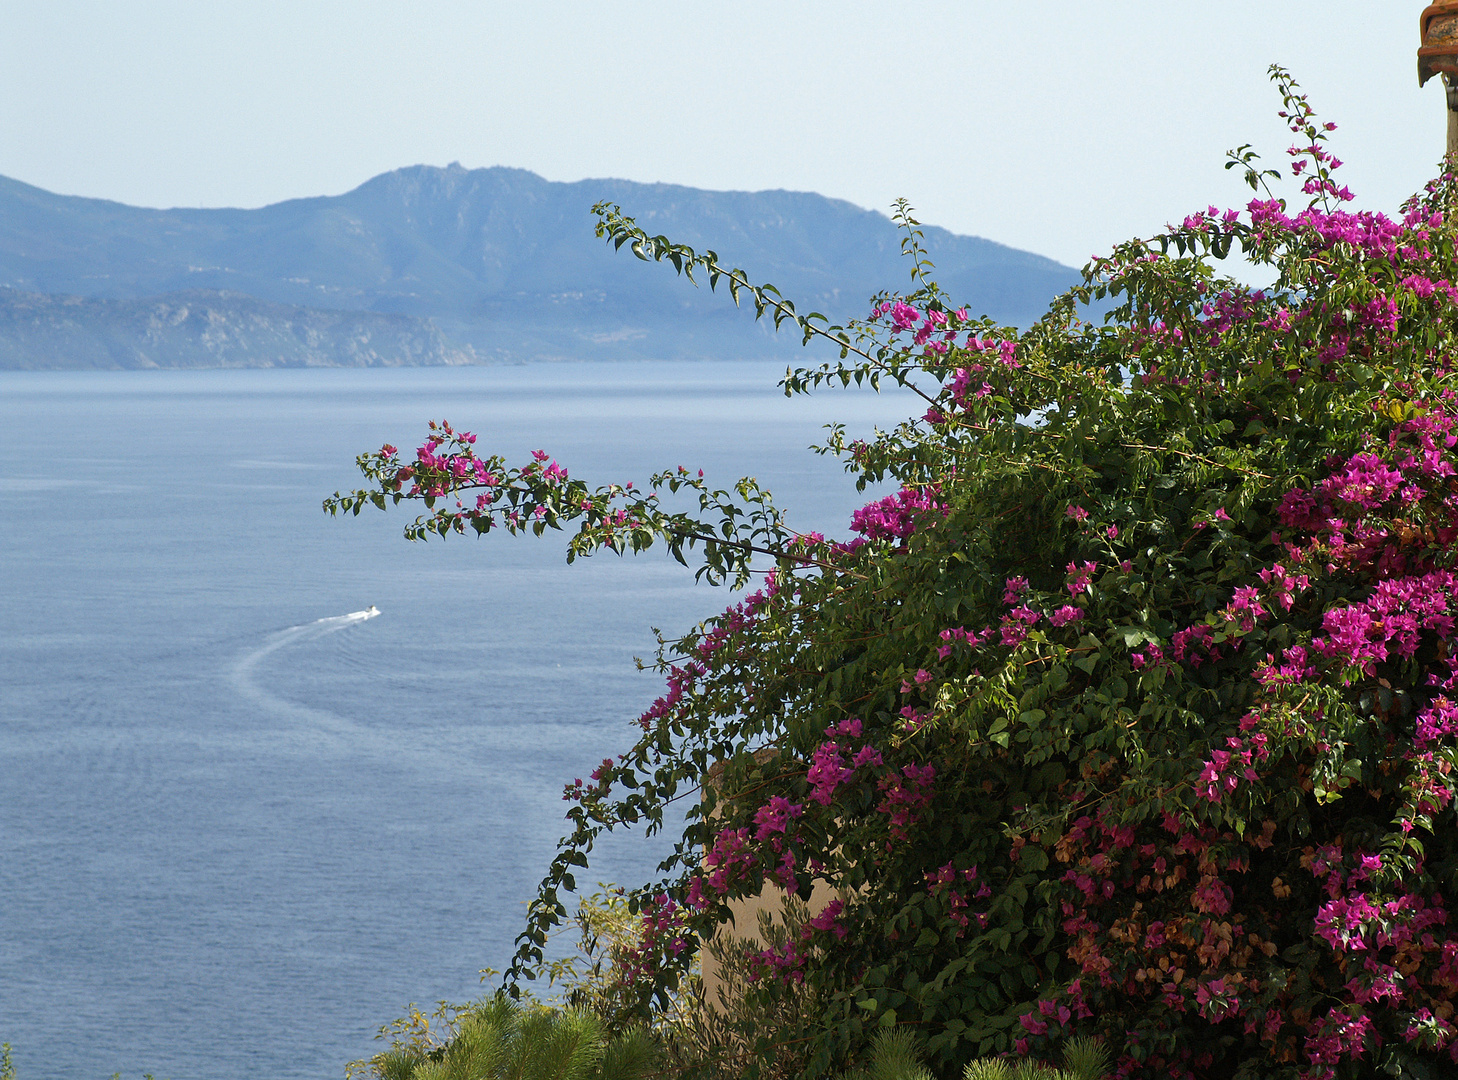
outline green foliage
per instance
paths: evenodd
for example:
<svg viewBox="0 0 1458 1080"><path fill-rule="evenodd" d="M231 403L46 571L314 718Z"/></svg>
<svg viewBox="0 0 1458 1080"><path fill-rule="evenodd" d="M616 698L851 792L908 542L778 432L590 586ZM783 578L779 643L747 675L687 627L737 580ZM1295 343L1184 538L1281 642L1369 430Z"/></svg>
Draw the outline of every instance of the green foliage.
<svg viewBox="0 0 1458 1080"><path fill-rule="evenodd" d="M1046 1067L1037 1062L1025 1060L1012 1065L999 1058L985 1058L969 1063L963 1071L963 1080L1067 1080L1066 1074L1058 1070Z"/></svg>
<svg viewBox="0 0 1458 1080"><path fill-rule="evenodd" d="M438 1059L472 1007L440 1001L434 1011L429 1013L411 1003L405 1016L380 1027L376 1039L388 1040L390 1048L366 1060L357 1060L346 1064L345 1071L347 1080L364 1075L373 1075L392 1080L407 1080L418 1061Z"/></svg>
<svg viewBox="0 0 1458 1080"><path fill-rule="evenodd" d="M620 975L631 953L641 945L641 922L630 909L625 890L620 887L599 883L599 891L581 900L573 922L578 935L574 950L546 965L545 973L550 986L560 987L560 1002L568 1007L587 1011L600 1018L613 1030L624 1024L636 1013L637 999Z"/></svg>
<svg viewBox="0 0 1458 1080"><path fill-rule="evenodd" d="M700 979L692 978L684 985L660 1030L669 1069L686 1080L716 1080L721 1077L759 1076L764 1080L789 1080L802 1075L810 1060L809 1046L817 1028L822 1002L813 988L800 984L762 987L752 955L759 950L780 950L799 936L811 917L806 903L793 896L786 898L781 918L759 910L750 938L738 927L723 926L703 948L716 966L719 988L710 1000Z"/></svg>
<svg viewBox="0 0 1458 1080"><path fill-rule="evenodd" d="M368 1063L357 1063L350 1075L367 1070L381 1080L637 1080L653 1075L659 1054L653 1038L640 1027L629 1027L609 1037L598 1017L577 1009L560 1010L539 1006L524 1007L500 994L493 998L454 1012L450 1017L449 1038L433 1045L407 1036ZM406 1029L418 1035L417 1025Z"/></svg>
<svg viewBox="0 0 1458 1080"><path fill-rule="evenodd" d="M1060 1070L1029 1059L1023 1059L1012 1063L1002 1058L983 1058L968 1063L963 1072L962 1080L1102 1080L1109 1068L1109 1055L1106 1048L1092 1039L1070 1039L1064 1048L1064 1068Z"/></svg>
<svg viewBox="0 0 1458 1080"><path fill-rule="evenodd" d="M597 1074L603 1080L638 1080L659 1075L659 1065L662 1055L662 1050L653 1036L644 1026L634 1026L618 1032L608 1040L604 1047Z"/></svg>
<svg viewBox="0 0 1458 1080"><path fill-rule="evenodd" d="M915 1023L930 1070L951 1075L990 1055L1016 1055L1014 1074L1088 1037L1102 1039L1125 1077L1352 1078L1379 1066L1395 1077L1442 1069L1458 1036L1458 922L1448 916L1458 884L1458 380L1453 177L1439 179L1396 220L1345 208L1325 132L1287 74L1276 69L1306 208L1259 198L1242 211L1197 213L1161 235L1120 245L1024 334L970 317L932 286L909 211L901 208L916 290L878 299L867 322L836 328L706 253L648 234L615 207L599 207L601 236L727 291L840 358L786 374L787 393L850 383L907 387L927 411L861 442L834 428L819 451L839 457L858 485L892 480L901 490L857 513L851 544L792 534L751 479L721 490L681 469L657 474L647 488L587 486L544 457L516 468L474 454L474 437L437 424L411 463L390 447L359 459L372 487L330 500L333 511L419 499L432 511L407 529L410 536L572 527L568 556L664 546L716 582L768 571L761 590L660 650L668 691L642 718L638 743L570 789L570 829L544 882L506 983L513 994L541 970L544 947L601 833L633 824L659 829L673 800L703 792L661 880L626 897L641 929L617 968L622 1015L662 1016L690 985L696 950L726 922L730 900L827 884L838 899L765 947L742 947L747 1003L765 1012L755 1045L796 1045L806 1074L823 1076L864 1057L884 1034ZM1233 250L1272 273L1274 286L1253 291L1215 269ZM1245 147L1232 155L1258 191L1271 179ZM1111 305L1102 324L1080 318L1089 302ZM767 1075L771 1061L746 1056L742 1075ZM698 509L667 510L674 495L688 495Z"/></svg>
<svg viewBox="0 0 1458 1080"><path fill-rule="evenodd" d="M867 1066L843 1074L842 1080L932 1080L932 1076L922 1062L922 1055L915 1038L907 1028L896 1028L878 1034L872 1043Z"/></svg>
<svg viewBox="0 0 1458 1080"><path fill-rule="evenodd" d="M1087 1038L1075 1038L1068 1041L1063 1048L1064 1066L1066 1073L1075 1080L1101 1080L1108 1069L1110 1056L1106 1047L1098 1041Z"/></svg>

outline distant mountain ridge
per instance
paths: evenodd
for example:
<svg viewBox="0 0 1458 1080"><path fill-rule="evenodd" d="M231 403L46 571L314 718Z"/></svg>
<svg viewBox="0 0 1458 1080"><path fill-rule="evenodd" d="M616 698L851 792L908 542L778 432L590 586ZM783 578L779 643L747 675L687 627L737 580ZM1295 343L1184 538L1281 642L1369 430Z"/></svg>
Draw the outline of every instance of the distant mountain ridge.
<svg viewBox="0 0 1458 1080"><path fill-rule="evenodd" d="M298 363L442 363L638 357L727 359L781 353L797 345L710 292L610 248L593 237L592 204L613 201L647 228L699 248L712 247L722 258L839 322L864 313L869 295L910 282L898 231L886 216L818 195L785 191L723 192L612 179L557 184L521 169L451 167L412 166L378 176L342 195L291 200L256 209L145 209L103 200L61 196L0 176L0 367L181 366ZM1054 261L988 241L924 228L939 283L958 301L1007 323L1026 325L1079 275ZM164 334L131 303L164 307L181 302L193 313ZM210 310L214 336L205 340L199 304ZM143 321L152 328L151 344L137 336Z"/></svg>
<svg viewBox="0 0 1458 1080"><path fill-rule="evenodd" d="M0 286L0 370L46 368L97 369L464 365L476 362L474 351L454 345L429 321L402 315L328 310L272 303L242 294L203 289L140 299L97 298L29 293ZM44 362L48 358L64 358L64 363Z"/></svg>

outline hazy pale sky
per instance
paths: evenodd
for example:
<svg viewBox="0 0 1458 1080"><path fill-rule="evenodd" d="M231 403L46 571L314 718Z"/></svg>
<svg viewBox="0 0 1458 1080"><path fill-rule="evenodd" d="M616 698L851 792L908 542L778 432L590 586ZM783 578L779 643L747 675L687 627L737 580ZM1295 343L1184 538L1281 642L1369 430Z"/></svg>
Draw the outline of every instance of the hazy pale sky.
<svg viewBox="0 0 1458 1080"><path fill-rule="evenodd" d="M808 189L880 210L905 195L928 222L1046 254L1074 266L1126 236L1149 233L1205 204L1244 204L1249 192L1222 168L1225 149L1249 141L1280 165L1288 142L1265 70L1274 61L1293 69L1322 117L1340 125L1331 142L1362 205L1391 210L1434 172L1444 144L1443 92L1435 80L1420 92L1414 68L1421 0L904 0L876 2L633 0L498 2L494 0L0 0L0 173L50 190L151 206L256 206L298 196L340 193L381 172L414 163L521 166L556 181L608 176L721 189Z"/></svg>

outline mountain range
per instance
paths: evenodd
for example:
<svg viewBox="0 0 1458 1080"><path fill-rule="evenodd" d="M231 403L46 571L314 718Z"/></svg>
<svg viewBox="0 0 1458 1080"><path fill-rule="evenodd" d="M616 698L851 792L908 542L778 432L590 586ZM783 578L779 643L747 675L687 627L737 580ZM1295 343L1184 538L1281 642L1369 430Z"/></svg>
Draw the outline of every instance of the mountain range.
<svg viewBox="0 0 1458 1080"><path fill-rule="evenodd" d="M901 233L887 216L815 194L783 191L727 192L607 179L558 184L521 169L452 166L414 166L383 174L342 195L291 200L255 209L150 209L53 193L0 176L0 368L99 368L486 363L578 359L659 358L731 359L782 354L798 347L798 334L780 335L729 300L596 240L590 207L601 200L615 203L650 231L699 248L711 248L759 282L772 282L802 310L820 310L837 322L865 314L870 295L910 285L910 262L901 256ZM1078 277L1077 271L1035 254L927 226L924 241L940 284L956 301L1006 323L1025 326Z"/></svg>

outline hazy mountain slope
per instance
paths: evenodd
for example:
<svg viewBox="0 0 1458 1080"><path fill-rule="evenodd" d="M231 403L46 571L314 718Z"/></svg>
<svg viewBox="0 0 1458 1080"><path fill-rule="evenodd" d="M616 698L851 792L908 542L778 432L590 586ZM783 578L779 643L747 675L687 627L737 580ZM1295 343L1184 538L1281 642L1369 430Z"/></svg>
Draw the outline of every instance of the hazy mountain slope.
<svg viewBox="0 0 1458 1080"><path fill-rule="evenodd" d="M841 320L864 312L867 297L879 289L906 286L910 266L900 257L900 236L887 217L811 193L721 192L611 180L553 183L524 170L415 167L384 174L341 196L293 200L253 210L155 210L63 196L0 177L0 284L28 292L133 300L199 289L242 293L279 304L412 315L433 320L452 340L473 346L482 360L636 355L730 357L775 349L769 333L727 302L595 240L589 208L598 200L615 201L647 228L701 248L710 247L798 301ZM1029 323L1077 274L1053 261L990 242L927 227L926 240L944 288L974 309L1013 323Z"/></svg>
<svg viewBox="0 0 1458 1080"><path fill-rule="evenodd" d="M0 369L110 369L210 367L393 366L475 363L475 353L452 345L430 321L397 314L333 311L272 303L241 294L198 290L136 300L27 293L0 287Z"/></svg>

